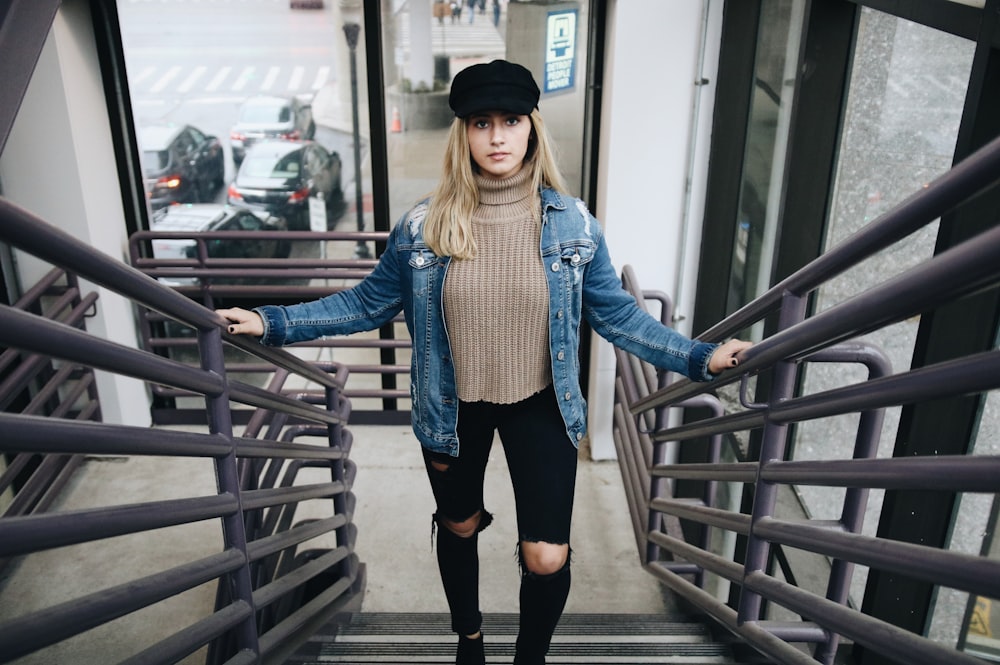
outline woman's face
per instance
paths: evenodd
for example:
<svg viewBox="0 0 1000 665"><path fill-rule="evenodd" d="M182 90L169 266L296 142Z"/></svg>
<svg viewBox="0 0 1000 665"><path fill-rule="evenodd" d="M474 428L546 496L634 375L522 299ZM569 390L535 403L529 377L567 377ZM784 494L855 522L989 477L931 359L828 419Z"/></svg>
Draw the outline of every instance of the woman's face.
<svg viewBox="0 0 1000 665"><path fill-rule="evenodd" d="M492 111L474 114L466 119L466 126L471 155L482 174L499 179L508 177L517 173L521 168L526 154L531 133L531 122L529 116L505 112Z"/></svg>

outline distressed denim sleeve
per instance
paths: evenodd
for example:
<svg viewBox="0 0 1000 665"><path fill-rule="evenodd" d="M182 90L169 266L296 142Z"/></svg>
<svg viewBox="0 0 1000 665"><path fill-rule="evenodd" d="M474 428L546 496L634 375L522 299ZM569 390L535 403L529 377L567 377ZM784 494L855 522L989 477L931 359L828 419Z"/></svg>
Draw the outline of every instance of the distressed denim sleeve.
<svg viewBox="0 0 1000 665"><path fill-rule="evenodd" d="M717 345L694 340L661 323L638 305L634 297L624 289L619 276L613 266L605 240L601 232L593 259L587 267L583 288L583 308L585 317L596 332L617 346L658 367L679 373L695 381L707 381L715 377L708 370L708 362Z"/></svg>

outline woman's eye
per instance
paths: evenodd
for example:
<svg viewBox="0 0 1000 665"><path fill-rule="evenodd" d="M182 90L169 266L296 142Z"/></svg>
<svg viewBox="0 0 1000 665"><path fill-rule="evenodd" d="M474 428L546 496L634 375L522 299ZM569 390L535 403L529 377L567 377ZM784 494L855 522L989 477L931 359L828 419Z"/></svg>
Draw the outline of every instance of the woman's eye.
<svg viewBox="0 0 1000 665"><path fill-rule="evenodd" d="M518 117L509 117L506 122L508 125L513 126L519 124L520 120Z"/></svg>

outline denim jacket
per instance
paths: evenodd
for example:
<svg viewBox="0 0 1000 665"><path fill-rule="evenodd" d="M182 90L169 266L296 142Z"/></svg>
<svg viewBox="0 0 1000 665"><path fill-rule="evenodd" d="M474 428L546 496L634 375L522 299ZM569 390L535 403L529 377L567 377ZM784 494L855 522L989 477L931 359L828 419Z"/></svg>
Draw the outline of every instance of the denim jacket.
<svg viewBox="0 0 1000 665"><path fill-rule="evenodd" d="M261 344L276 346L375 329L387 323L402 310L413 345L411 372L412 426L417 437L427 449L458 456L457 424L459 403L442 301L442 289L451 257L435 255L422 239L422 224L428 205L425 200L406 213L390 234L386 248L374 270L355 287L311 302L288 306L263 306L255 309L265 322ZM540 251L549 287L549 340L553 382L567 433L575 446L586 434L586 404L580 388L579 342L582 317L598 333L616 345L650 363L700 381L709 380L708 361L717 345L690 339L659 322L639 307L632 295L625 291L611 261L600 225L579 199L567 200L554 190L543 188Z"/></svg>

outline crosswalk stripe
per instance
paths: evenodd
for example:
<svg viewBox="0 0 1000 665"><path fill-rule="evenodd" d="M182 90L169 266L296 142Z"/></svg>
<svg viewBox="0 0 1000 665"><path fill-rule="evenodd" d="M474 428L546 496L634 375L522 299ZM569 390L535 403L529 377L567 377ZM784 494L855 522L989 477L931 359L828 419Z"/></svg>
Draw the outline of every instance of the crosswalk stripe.
<svg viewBox="0 0 1000 665"><path fill-rule="evenodd" d="M228 75L232 68L229 66L223 66L216 74L206 87L205 91L210 92L217 90L223 81Z"/></svg>
<svg viewBox="0 0 1000 665"><path fill-rule="evenodd" d="M288 86L287 90L297 90L301 84L301 81L305 72L305 68L301 66L297 66L293 68L291 77Z"/></svg>
<svg viewBox="0 0 1000 665"><path fill-rule="evenodd" d="M231 88L234 91L241 91L253 76L255 69L252 65L244 68Z"/></svg>
<svg viewBox="0 0 1000 665"><path fill-rule="evenodd" d="M326 82L329 77L330 67L328 66L321 66L317 72L317 74L311 87L312 90L319 90Z"/></svg>
<svg viewBox="0 0 1000 665"><path fill-rule="evenodd" d="M266 76L261 85L260 89L263 91L268 91L271 89L280 73L280 67L270 67Z"/></svg>
<svg viewBox="0 0 1000 665"><path fill-rule="evenodd" d="M151 92L161 92L181 71L181 66L173 66L151 87Z"/></svg>
<svg viewBox="0 0 1000 665"><path fill-rule="evenodd" d="M143 68L136 77L130 77L131 84L134 86L139 84L154 74L157 68L155 67L148 66Z"/></svg>
<svg viewBox="0 0 1000 665"><path fill-rule="evenodd" d="M207 70L207 66L198 66L181 84L178 88L178 92L186 92L192 89L197 81Z"/></svg>

